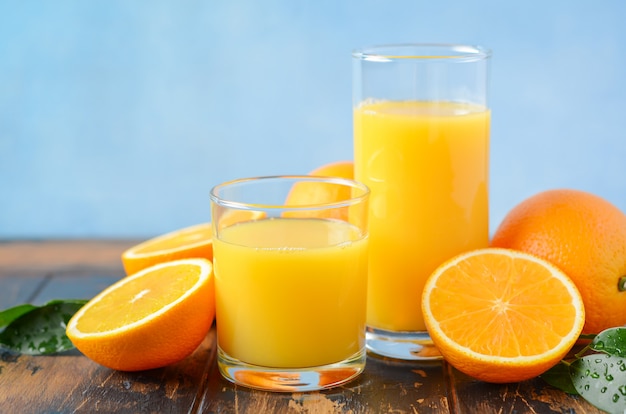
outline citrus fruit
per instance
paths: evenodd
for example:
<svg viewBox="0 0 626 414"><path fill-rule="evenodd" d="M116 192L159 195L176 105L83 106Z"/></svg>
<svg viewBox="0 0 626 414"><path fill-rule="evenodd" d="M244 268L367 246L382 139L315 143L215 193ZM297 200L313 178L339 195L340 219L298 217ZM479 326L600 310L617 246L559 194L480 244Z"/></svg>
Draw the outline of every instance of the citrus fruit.
<svg viewBox="0 0 626 414"><path fill-rule="evenodd" d="M354 165L353 161L343 160L325 164L315 169L308 173L308 175L319 176L342 177L340 178L354 179Z"/></svg>
<svg viewBox="0 0 626 414"><path fill-rule="evenodd" d="M583 191L562 189L541 192L521 202L508 213L494 234L491 245L495 247L511 248L531 253L555 264L573 280L582 295L586 310L586 322L583 334L596 334L607 328L626 325L626 294L624 287L626 276L626 215L615 206L603 198Z"/></svg>
<svg viewBox="0 0 626 414"><path fill-rule="evenodd" d="M181 229L162 235L153 238L131 247L122 253L122 262L127 275L135 273L152 265L169 261L186 258L205 258L212 261L213 251L211 223L204 223Z"/></svg>
<svg viewBox="0 0 626 414"><path fill-rule="evenodd" d="M204 339L213 322L215 311L215 296L212 263L206 259L195 258L173 261L155 265L118 281L93 298L70 319L65 332L76 348L93 361L110 368L123 371L136 371L161 367L180 361L192 353Z"/></svg>
<svg viewBox="0 0 626 414"><path fill-rule="evenodd" d="M321 182L298 182L293 186L286 199L285 204L292 206L303 206L319 204L333 203L338 201L350 199L352 196L350 187ZM311 171L308 175L314 176L333 177L353 179L353 173L354 167L352 161L338 161L321 166ZM325 211L317 210L290 212L286 212L283 216L292 217L337 218L345 219L347 215L347 211L334 209ZM335 217L333 215L339 215Z"/></svg>
<svg viewBox="0 0 626 414"><path fill-rule="evenodd" d="M257 210L229 210L227 209L221 213L219 221L218 229L220 230L231 226L238 223L248 221L261 219L267 217L267 213L263 211Z"/></svg>
<svg viewBox="0 0 626 414"><path fill-rule="evenodd" d="M518 382L540 375L560 361L576 342L584 324L584 305L575 284L560 270L549 262L526 253L505 249L486 248L463 253L442 264L427 280L423 291L422 308L426 325L434 344L449 363L459 370L473 377L487 382L500 383Z"/></svg>

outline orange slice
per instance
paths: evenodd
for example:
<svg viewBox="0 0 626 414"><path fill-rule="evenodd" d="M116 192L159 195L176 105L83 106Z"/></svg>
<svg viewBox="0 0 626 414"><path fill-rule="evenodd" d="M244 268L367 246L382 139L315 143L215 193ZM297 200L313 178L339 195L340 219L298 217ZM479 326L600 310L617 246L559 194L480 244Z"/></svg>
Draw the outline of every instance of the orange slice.
<svg viewBox="0 0 626 414"><path fill-rule="evenodd" d="M127 275L129 275L156 264L179 259L190 258L204 258L212 261L213 253L212 234L211 223L205 223L188 227L178 230L150 239L132 247L122 253L122 262Z"/></svg>
<svg viewBox="0 0 626 414"><path fill-rule="evenodd" d="M423 292L422 305L425 322L433 342L447 361L457 369L473 377L487 382L504 383L521 381L540 375L560 361L576 342L585 322L584 306L580 294L572 280L556 267L548 262L529 254L507 249L490 248L477 250L462 254L444 263L428 278Z"/></svg>
<svg viewBox="0 0 626 414"><path fill-rule="evenodd" d="M153 266L120 280L97 295L78 311L68 322L66 333L71 342L87 357L103 366L122 371L136 371L162 367L180 361L192 353L201 343L212 325L215 313L215 296L212 263L205 259L182 259Z"/></svg>

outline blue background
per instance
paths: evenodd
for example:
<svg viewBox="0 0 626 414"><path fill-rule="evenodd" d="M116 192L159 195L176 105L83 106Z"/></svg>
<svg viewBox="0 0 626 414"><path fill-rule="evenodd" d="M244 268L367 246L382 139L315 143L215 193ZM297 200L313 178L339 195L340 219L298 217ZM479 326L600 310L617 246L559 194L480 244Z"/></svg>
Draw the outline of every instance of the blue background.
<svg viewBox="0 0 626 414"><path fill-rule="evenodd" d="M394 0L307 1L301 0L133 1L109 0L71 1L0 1L0 238L145 238L210 219L208 192L212 186L225 180L254 175L305 173L324 163L352 157L351 84L351 50L373 44L405 42L444 42L480 44L493 49L490 103L493 113L490 191L492 232L512 206L534 193L556 187L578 188L600 195L626 211L626 138L623 126L626 113L626 1L450 1Z"/></svg>

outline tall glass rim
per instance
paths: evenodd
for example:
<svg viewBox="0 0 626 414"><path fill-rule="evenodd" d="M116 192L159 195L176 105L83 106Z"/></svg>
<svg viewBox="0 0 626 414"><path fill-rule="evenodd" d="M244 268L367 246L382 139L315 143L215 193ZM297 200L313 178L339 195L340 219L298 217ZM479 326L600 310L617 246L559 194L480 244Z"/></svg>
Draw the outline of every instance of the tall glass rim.
<svg viewBox="0 0 626 414"><path fill-rule="evenodd" d="M451 43L392 43L388 44L374 45L353 50L352 57L358 60L376 62L386 62L406 60L428 59L432 60L468 62L486 60L490 58L492 54L491 49L478 45Z"/></svg>
<svg viewBox="0 0 626 414"><path fill-rule="evenodd" d="M365 201L370 196L370 190L368 186L359 181L351 179L339 177L331 177L307 175L274 175L270 176L262 176L242 178L227 181L216 185L210 190L209 196L212 202L225 207L242 210L277 210L304 211L314 209L329 209L357 205ZM311 204L292 205L280 204L266 204L236 201L220 195L221 190L234 186L251 184L255 182L267 181L279 181L281 180L285 181L292 180L295 184L299 182L317 182L341 185L359 190L358 194L346 199L337 201Z"/></svg>

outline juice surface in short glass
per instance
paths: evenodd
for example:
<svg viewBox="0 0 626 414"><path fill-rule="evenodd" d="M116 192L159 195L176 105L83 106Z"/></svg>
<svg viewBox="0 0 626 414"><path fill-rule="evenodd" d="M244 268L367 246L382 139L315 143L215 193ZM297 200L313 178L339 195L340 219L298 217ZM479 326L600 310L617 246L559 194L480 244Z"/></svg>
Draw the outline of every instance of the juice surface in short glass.
<svg viewBox="0 0 626 414"><path fill-rule="evenodd" d="M220 238L214 240L216 289L216 303L219 320L217 326L219 347L229 355L246 363L268 367L287 368L310 367L330 364L344 360L363 350L365 342L365 320L367 277L367 237L363 236L357 227L338 220L303 218L272 218L238 224L222 230Z"/></svg>
<svg viewBox="0 0 626 414"><path fill-rule="evenodd" d="M426 279L438 265L459 252L488 246L488 198L489 110L477 105L447 102L405 101L362 102L354 111L355 178L371 188L369 224L370 228L370 249L367 326L392 331L425 331L421 308L421 294Z"/></svg>

